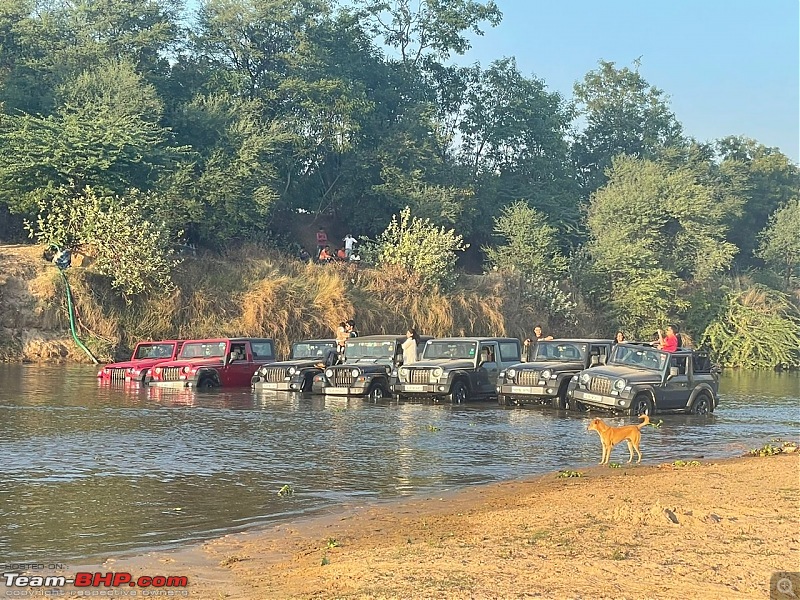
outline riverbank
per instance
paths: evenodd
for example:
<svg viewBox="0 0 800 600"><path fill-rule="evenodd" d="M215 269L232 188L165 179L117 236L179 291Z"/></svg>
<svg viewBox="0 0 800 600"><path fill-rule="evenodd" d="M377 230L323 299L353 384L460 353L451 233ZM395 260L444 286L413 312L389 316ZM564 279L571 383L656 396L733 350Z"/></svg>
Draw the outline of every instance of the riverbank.
<svg viewBox="0 0 800 600"><path fill-rule="evenodd" d="M778 570L800 571L800 456L794 454L687 464L588 469L579 477L560 477L553 473L532 479L469 488L462 491L389 504L354 507L316 519L226 537L180 551L154 553L131 559L108 560L101 568L138 574L187 575L189 597L240 600L286 599L437 598L512 598L639 599L648 598L739 599L768 598L770 574Z"/></svg>

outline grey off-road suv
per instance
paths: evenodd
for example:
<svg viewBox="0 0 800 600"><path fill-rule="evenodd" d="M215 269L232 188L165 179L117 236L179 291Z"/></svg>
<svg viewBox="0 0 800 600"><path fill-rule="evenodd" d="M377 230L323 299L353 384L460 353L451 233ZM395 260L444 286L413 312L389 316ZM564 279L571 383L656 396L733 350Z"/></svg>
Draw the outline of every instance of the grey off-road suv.
<svg viewBox="0 0 800 600"><path fill-rule="evenodd" d="M462 403L474 399L493 399L496 395L497 379L500 371L520 361L520 341L512 338L478 337L463 337L459 338L437 338L426 342L420 361L399 368L393 390L399 399L410 398L448 401L454 403Z"/></svg>
<svg viewBox="0 0 800 600"><path fill-rule="evenodd" d="M623 412L633 415L647 414L651 415L662 412L685 412L702 415L710 414L718 405L718 371L711 363L707 355L688 349L681 349L672 353L663 351L646 344L623 343L616 345L606 365L585 370L573 378L568 387L569 404L577 409L598 408Z"/></svg>
<svg viewBox="0 0 800 600"><path fill-rule="evenodd" d="M565 409L568 404L567 388L573 376L586 369L606 364L613 347L613 341L609 339L555 339L536 343L531 361L516 364L501 372L498 379L498 402L502 405L533 403L538 404L551 404L554 408Z"/></svg>

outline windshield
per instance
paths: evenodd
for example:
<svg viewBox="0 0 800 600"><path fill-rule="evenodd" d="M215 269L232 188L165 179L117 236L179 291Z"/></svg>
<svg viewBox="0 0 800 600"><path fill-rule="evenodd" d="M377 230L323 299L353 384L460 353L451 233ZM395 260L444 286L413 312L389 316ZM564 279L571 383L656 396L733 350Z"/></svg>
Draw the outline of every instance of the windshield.
<svg viewBox="0 0 800 600"><path fill-rule="evenodd" d="M329 350L335 349L335 342L331 341L304 341L293 344L290 356L291 359L314 358L324 358Z"/></svg>
<svg viewBox="0 0 800 600"><path fill-rule="evenodd" d="M226 349L226 342L199 342L197 343L189 343L184 345L180 354L180 358L184 359L205 358L223 357Z"/></svg>
<svg viewBox="0 0 800 600"><path fill-rule="evenodd" d="M345 350L345 355L348 360L359 359L394 359L396 342L390 340L380 341L358 341L358 338L352 338L347 340Z"/></svg>
<svg viewBox="0 0 800 600"><path fill-rule="evenodd" d="M535 353L533 361L581 361L585 360L587 348L587 344L569 343L558 342L538 341L535 347Z"/></svg>
<svg viewBox="0 0 800 600"><path fill-rule="evenodd" d="M474 360L477 350L478 343L469 341L451 341L441 340L439 341L430 341L426 345L422 356L423 360L448 359L452 360L457 359Z"/></svg>
<svg viewBox="0 0 800 600"><path fill-rule="evenodd" d="M660 371L664 368L668 355L658 350L641 347L618 345L614 349L609 363L644 368L656 371Z"/></svg>
<svg viewBox="0 0 800 600"><path fill-rule="evenodd" d="M136 348L133 359L145 359L172 358L175 343L153 343L151 344L139 344Z"/></svg>

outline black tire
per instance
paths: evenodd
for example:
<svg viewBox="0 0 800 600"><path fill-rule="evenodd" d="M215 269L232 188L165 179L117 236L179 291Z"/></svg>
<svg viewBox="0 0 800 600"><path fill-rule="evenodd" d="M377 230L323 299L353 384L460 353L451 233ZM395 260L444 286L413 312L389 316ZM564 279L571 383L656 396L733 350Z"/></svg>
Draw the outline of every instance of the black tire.
<svg viewBox="0 0 800 600"><path fill-rule="evenodd" d="M713 404L711 400L705 392L701 392L695 399L691 407L691 413L696 415L705 416L710 415L713 411Z"/></svg>
<svg viewBox="0 0 800 600"><path fill-rule="evenodd" d="M638 416L644 414L651 416L654 414L652 399L646 394L639 394L634 399L630 408L630 414L633 416Z"/></svg>
<svg viewBox="0 0 800 600"><path fill-rule="evenodd" d="M368 396L371 400L376 401L382 400L390 396L383 383L378 382L372 385L368 392Z"/></svg>
<svg viewBox="0 0 800 600"><path fill-rule="evenodd" d="M454 404L459 404L467 402L469 399L469 391L463 380L458 380L453 383L449 396L449 400Z"/></svg>
<svg viewBox="0 0 800 600"><path fill-rule="evenodd" d="M584 404L577 400L572 397L569 401L569 409L576 412L588 412L589 408Z"/></svg>
<svg viewBox="0 0 800 600"><path fill-rule="evenodd" d="M214 389L219 387L219 383L213 377L209 376L205 376L200 379L197 384L196 389L199 390L207 390Z"/></svg>

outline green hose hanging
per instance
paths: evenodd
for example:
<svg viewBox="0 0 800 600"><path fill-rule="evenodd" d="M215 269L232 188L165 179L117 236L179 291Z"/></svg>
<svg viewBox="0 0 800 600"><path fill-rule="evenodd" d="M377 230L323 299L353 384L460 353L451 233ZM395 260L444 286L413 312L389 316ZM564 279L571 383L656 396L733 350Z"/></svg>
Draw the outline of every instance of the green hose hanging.
<svg viewBox="0 0 800 600"><path fill-rule="evenodd" d="M70 326L72 336L77 345L87 354L94 364L99 364L99 362L87 347L82 343L77 334L75 325L74 310L71 293L71 290L63 268L58 269L62 277L65 285L68 307Z"/></svg>

